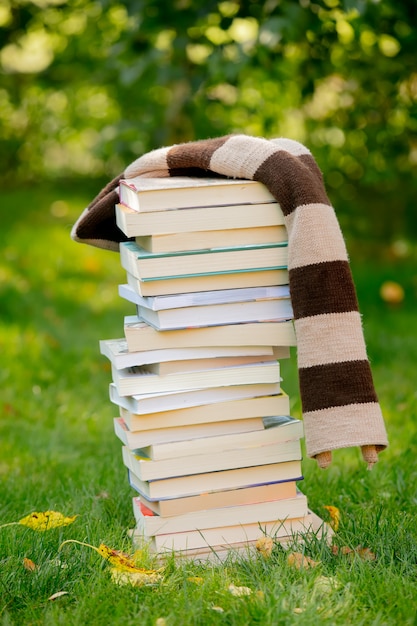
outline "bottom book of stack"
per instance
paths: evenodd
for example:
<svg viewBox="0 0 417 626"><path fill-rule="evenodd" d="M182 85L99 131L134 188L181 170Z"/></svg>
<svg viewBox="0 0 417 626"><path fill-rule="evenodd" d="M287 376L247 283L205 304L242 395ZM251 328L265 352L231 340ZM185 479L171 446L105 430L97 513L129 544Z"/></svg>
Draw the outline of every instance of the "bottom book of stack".
<svg viewBox="0 0 417 626"><path fill-rule="evenodd" d="M162 442L134 449L125 444L122 449L123 460L128 472L129 482L138 494L133 499L133 509L136 525L131 534L135 547L148 546L150 551L161 556L174 552L178 555L197 559L222 559L232 550L242 553L251 549L261 537L267 536L281 543L290 542L294 537L310 533L320 534L328 530L320 519L309 510L306 496L299 491L298 486L303 477L301 465L302 454L300 441L303 433L302 422L287 416L264 418L262 427L252 431L204 437L174 442ZM124 444L129 443L123 418L115 418L115 431Z"/></svg>

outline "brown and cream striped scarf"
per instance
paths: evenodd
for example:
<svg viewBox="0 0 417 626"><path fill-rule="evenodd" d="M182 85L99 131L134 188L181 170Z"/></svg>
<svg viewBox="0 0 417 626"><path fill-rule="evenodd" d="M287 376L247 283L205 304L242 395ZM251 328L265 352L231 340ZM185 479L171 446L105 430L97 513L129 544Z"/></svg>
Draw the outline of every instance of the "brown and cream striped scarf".
<svg viewBox="0 0 417 626"><path fill-rule="evenodd" d="M114 205L118 202L117 186L121 178L218 175L260 181L266 185L282 208L288 233L289 279L297 343L300 394L302 404L307 454L316 458L321 468L330 465L332 450L359 445L369 468L377 461L377 455L388 443L382 414L374 387L370 365L367 356L358 304L344 240L333 208L327 196L320 171L309 150L300 143L284 138L270 140L242 135L230 135L219 138L197 141L154 150L131 163L122 174L107 185L86 209L73 227L72 236L74 240L117 251L119 242L127 239L116 226Z"/></svg>

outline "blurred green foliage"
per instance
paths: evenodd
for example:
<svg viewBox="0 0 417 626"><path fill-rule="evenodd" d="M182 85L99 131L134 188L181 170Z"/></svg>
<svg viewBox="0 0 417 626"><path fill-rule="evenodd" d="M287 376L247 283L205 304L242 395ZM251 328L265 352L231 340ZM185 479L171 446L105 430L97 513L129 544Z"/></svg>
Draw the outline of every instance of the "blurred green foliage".
<svg viewBox="0 0 417 626"><path fill-rule="evenodd" d="M414 0L282 0L253 1L131 0L121 3L105 0L3 0L0 9L0 172L9 181L18 182L52 178L110 178L140 154L162 145L238 132L268 137L285 136L301 141L311 149L323 171L331 199L336 206L343 228L355 237L367 236L390 241L417 236L415 212L417 149L417 5Z"/></svg>

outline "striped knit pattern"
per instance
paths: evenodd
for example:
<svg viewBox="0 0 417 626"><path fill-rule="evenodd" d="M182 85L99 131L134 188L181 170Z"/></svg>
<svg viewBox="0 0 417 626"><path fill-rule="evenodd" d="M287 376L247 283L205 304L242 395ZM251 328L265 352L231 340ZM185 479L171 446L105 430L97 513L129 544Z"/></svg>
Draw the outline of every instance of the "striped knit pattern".
<svg viewBox="0 0 417 626"><path fill-rule="evenodd" d="M128 166L122 176L126 178L137 176L151 177L207 175L217 174L229 177L256 180L265 184L277 200L284 214L288 235L290 289L293 308L297 345L300 390L308 455L316 458L323 468L331 462L331 450L359 445L369 467L377 460L377 453L385 448L388 442L382 415L373 383L371 370L366 351L356 294L344 241L335 213L327 196L320 171L309 150L300 143L287 139L268 140L244 135L231 135L224 137L182 144L156 150L142 156ZM117 200L118 177L105 188L80 217L73 229L72 236L76 240L115 250L124 235L115 231L114 205Z"/></svg>

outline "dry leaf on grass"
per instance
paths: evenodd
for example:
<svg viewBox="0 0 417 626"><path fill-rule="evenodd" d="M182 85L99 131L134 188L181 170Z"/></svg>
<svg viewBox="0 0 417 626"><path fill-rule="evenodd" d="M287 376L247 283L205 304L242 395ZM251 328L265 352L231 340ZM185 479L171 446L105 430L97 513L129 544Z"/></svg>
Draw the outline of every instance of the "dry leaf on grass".
<svg viewBox="0 0 417 626"><path fill-rule="evenodd" d="M372 561L376 560L376 555L368 547L358 546L357 548L353 549L347 546L339 547L333 544L332 548L332 552L335 556L339 555L347 556L351 558L358 556L361 560Z"/></svg>
<svg viewBox="0 0 417 626"><path fill-rule="evenodd" d="M272 552L274 543L271 537L264 536L260 538L259 538L256 543L255 545L256 549L262 556L266 558L270 557Z"/></svg>
<svg viewBox="0 0 417 626"><path fill-rule="evenodd" d="M324 508L329 512L330 518L330 526L334 529L332 530L337 531L339 527L340 521L340 511L337 507L330 505L325 505Z"/></svg>
<svg viewBox="0 0 417 626"><path fill-rule="evenodd" d="M55 511L47 511L45 512L33 512L27 516L16 522L12 522L4 524L0 527L1 528L14 525L22 525L41 532L60 527L69 525L69 524L73 523L78 516L66 517L62 513Z"/></svg>
<svg viewBox="0 0 417 626"><path fill-rule="evenodd" d="M26 570L30 571L34 571L36 570L38 566L30 559L26 557L24 557L23 561L23 565Z"/></svg>
<svg viewBox="0 0 417 626"><path fill-rule="evenodd" d="M196 576L192 576L194 577L187 577L187 581L199 585L203 584L204 580L202 577Z"/></svg>
<svg viewBox="0 0 417 626"><path fill-rule="evenodd" d="M145 586L150 585L154 585L158 583L162 580L162 575L155 571L125 571L112 567L110 570L110 574L113 582L119 585Z"/></svg>
<svg viewBox="0 0 417 626"><path fill-rule="evenodd" d="M298 552L293 552L288 555L287 560L288 565L297 569L305 569L314 568L320 565L320 562L314 561L313 559Z"/></svg>
<svg viewBox="0 0 417 626"><path fill-rule="evenodd" d="M161 568L157 570L141 568L137 566L137 561L124 552L110 548L104 544L100 544L99 547L75 540L66 540L59 546L59 552L65 544L74 543L91 548L99 554L112 566L111 570L111 574L113 581L119 584L131 584L135 585L154 584L162 579L161 571L165 568ZM123 577L121 574L127 574Z"/></svg>

